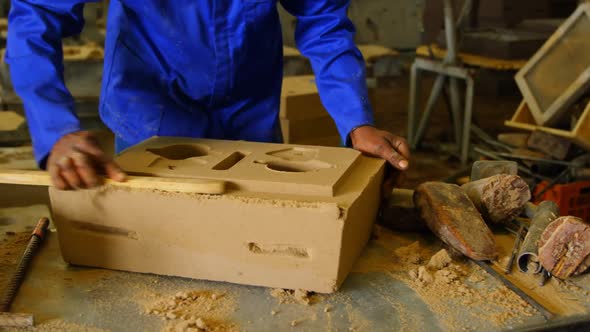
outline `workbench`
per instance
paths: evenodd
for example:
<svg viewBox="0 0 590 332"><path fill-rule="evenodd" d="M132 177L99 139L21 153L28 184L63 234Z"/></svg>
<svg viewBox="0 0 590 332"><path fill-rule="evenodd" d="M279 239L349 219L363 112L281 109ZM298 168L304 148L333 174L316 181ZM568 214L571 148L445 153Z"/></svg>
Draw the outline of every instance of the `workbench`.
<svg viewBox="0 0 590 332"><path fill-rule="evenodd" d="M295 303L280 304L268 288L124 272L72 266L67 265L61 258L55 229L50 233L36 257L12 307L12 312L34 313L40 331L51 329L74 331L162 331L172 323L158 316L149 314L150 304L173 297L179 292L206 291L220 294L224 309L224 320L230 321L241 330L252 331L300 330L305 331L412 331L463 330L486 331L500 330L543 322L544 318L531 308L521 308L529 316L521 316L518 302L510 303L516 296L504 290L500 283L470 262L460 262L468 272L462 279L471 295L466 298L449 295L436 298L428 297L427 290L417 291L417 284L408 280L408 272L396 265L395 249L417 241L436 252L442 245L429 234L396 233L380 227L339 292L329 295L318 294L312 296L310 305ZM0 187L0 271L0 287L4 288L6 278L10 271L10 263L18 260L19 250L6 250L17 236L26 237L41 215L49 215L49 208L44 203L27 206L14 187ZM568 287L562 287L560 299L551 304L574 310L571 315L590 312L590 277L584 276L567 282ZM557 287L557 281L551 279L546 287ZM475 282L469 282L476 273L482 279ZM42 200L43 193L31 202ZM533 293L541 289L534 285ZM34 197L27 191L27 197Z"/></svg>

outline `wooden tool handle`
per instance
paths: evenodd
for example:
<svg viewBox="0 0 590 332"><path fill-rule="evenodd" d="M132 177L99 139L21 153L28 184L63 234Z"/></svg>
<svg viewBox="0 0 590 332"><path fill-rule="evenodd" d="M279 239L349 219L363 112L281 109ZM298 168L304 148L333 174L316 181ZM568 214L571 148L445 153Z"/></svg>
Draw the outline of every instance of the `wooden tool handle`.
<svg viewBox="0 0 590 332"><path fill-rule="evenodd" d="M105 184L116 186L140 189L154 189L163 191L189 193L208 194L223 194L225 191L225 181L219 180L208 180L177 178L149 177L141 176L128 176L126 182L119 182L109 179L105 179ZM30 171L18 170L0 169L0 183L9 184L31 185L42 186L53 186L50 176L47 172L41 171Z"/></svg>

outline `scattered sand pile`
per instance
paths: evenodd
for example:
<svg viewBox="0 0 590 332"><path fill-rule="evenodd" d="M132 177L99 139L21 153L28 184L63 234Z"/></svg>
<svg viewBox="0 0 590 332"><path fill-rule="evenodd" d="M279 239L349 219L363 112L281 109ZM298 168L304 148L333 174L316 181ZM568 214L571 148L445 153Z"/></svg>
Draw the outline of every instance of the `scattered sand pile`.
<svg viewBox="0 0 590 332"><path fill-rule="evenodd" d="M440 317L449 317L445 323L449 329L463 328L468 320L462 321L455 320L449 313L454 310L453 305L471 305L477 318L487 320L494 325L499 327L511 320L519 320L533 315L535 310L519 297L504 286L490 288L471 285L483 282L486 278L485 272L478 267L460 259L454 260L446 249L442 249L432 255L432 250L424 248L418 241L395 250L395 261L402 263L395 268L398 272L407 271L400 274L401 279L407 282L420 296L431 309L440 314Z"/></svg>
<svg viewBox="0 0 590 332"><path fill-rule="evenodd" d="M273 289L270 291L270 295L278 300L280 304L290 304L294 303L298 304L309 305L319 302L320 298L314 293L299 289L298 290L278 289Z"/></svg>
<svg viewBox="0 0 590 332"><path fill-rule="evenodd" d="M413 290L435 315L443 329L450 330L479 329L483 320L490 329L501 329L519 324L537 312L519 297L490 276L481 268L455 253L443 248L443 244L433 236L399 234L377 225L374 234L373 242L362 260L355 265L353 271L359 273L386 272L393 278L401 281ZM392 253L388 261L381 258L384 250ZM409 312L408 320L414 319Z"/></svg>
<svg viewBox="0 0 590 332"><path fill-rule="evenodd" d="M146 306L145 314L160 316L161 319L170 322L163 331L178 332L219 331L240 331L236 324L227 321L228 313L234 311L234 301L224 294L205 290L201 291L179 292L172 296L160 300L153 304Z"/></svg>
<svg viewBox="0 0 590 332"><path fill-rule="evenodd" d="M450 257L448 252L444 249L442 249L433 256L430 259L427 266L433 269L440 270L449 265L452 261L451 257Z"/></svg>
<svg viewBox="0 0 590 332"><path fill-rule="evenodd" d="M397 259L400 263L407 264L421 264L424 260L424 256L428 254L422 247L421 249L420 243L417 241L407 246L398 248L394 252Z"/></svg>
<svg viewBox="0 0 590 332"><path fill-rule="evenodd" d="M418 267L409 271L408 275L412 281L416 282L420 287L425 287L433 283L433 287L440 289L447 288L447 295L452 296L463 296L467 294L471 294L471 291L461 282L460 278L469 275L468 271L463 267L457 264L452 264L452 260L446 249L442 249L431 257L427 264ZM455 285L458 287L449 287Z"/></svg>

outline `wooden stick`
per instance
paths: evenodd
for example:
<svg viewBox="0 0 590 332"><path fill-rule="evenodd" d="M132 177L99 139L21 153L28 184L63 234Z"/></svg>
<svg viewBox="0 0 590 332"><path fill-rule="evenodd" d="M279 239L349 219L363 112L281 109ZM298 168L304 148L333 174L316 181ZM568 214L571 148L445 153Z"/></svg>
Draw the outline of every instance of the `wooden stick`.
<svg viewBox="0 0 590 332"><path fill-rule="evenodd" d="M28 327L33 326L34 322L33 314L19 313L14 313L0 312L0 328L15 327L13 328L22 327Z"/></svg>
<svg viewBox="0 0 590 332"><path fill-rule="evenodd" d="M108 185L138 189L155 189L163 191L187 193L210 194L223 194L225 191L225 181L219 180L208 180L181 178L148 177L142 176L128 176L126 182L119 182L109 179L104 179L105 185ZM0 183L11 184L45 186L53 186L49 173L42 171L30 171L18 170L0 169Z"/></svg>

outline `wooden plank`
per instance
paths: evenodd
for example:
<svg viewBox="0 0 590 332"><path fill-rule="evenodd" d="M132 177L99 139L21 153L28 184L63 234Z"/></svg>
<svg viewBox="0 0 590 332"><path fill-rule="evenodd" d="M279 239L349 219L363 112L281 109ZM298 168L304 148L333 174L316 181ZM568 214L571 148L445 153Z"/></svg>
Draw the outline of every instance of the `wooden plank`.
<svg viewBox="0 0 590 332"><path fill-rule="evenodd" d="M370 44L366 44L364 45L358 45L359 50L363 56L367 65L381 58L386 57L399 57L399 52L386 47L380 45Z"/></svg>
<svg viewBox="0 0 590 332"><path fill-rule="evenodd" d="M0 111L0 131L14 131L20 128L25 122L25 118L19 114L13 111Z"/></svg>
<svg viewBox="0 0 590 332"><path fill-rule="evenodd" d="M533 116L526 102L522 102L511 120L505 122L505 125L511 127L531 131L539 130L547 133L565 138L573 142L586 149L590 149L590 102L587 106L574 129L570 131L537 125L534 120Z"/></svg>
<svg viewBox="0 0 590 332"><path fill-rule="evenodd" d="M225 182L218 180L203 180L179 178L146 177L140 176L128 176L126 182L117 182L110 179L105 179L105 184L114 186L138 189L151 189L164 191L188 193L209 194L223 194L225 191ZM9 184L44 186L53 186L50 176L47 172L41 171L31 171L2 169L0 172L0 183Z"/></svg>
<svg viewBox="0 0 590 332"><path fill-rule="evenodd" d="M558 121L563 112L579 98L586 88L590 86L590 40L588 36L590 32L590 4L583 4L570 16L521 70L516 74L516 81L522 93L537 124L542 125L550 125Z"/></svg>
<svg viewBox="0 0 590 332"><path fill-rule="evenodd" d="M536 130L530 136L528 142L528 147L534 150L540 151L556 159L560 160L564 160L568 154L571 146L571 139L567 139L556 135L550 134L544 131Z"/></svg>
<svg viewBox="0 0 590 332"><path fill-rule="evenodd" d="M287 46L283 46L283 56L286 57L303 57L302 55L296 48Z"/></svg>
<svg viewBox="0 0 590 332"><path fill-rule="evenodd" d="M508 60L498 59L460 52L458 55L460 61L468 65L497 70L516 70L520 69L525 65L527 60ZM433 44L430 47L433 56L438 59L445 59L447 51ZM422 45L416 49L416 55L424 57L430 57L429 47L428 45Z"/></svg>

